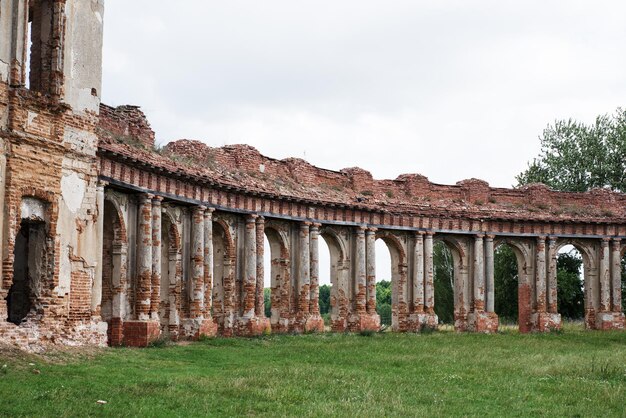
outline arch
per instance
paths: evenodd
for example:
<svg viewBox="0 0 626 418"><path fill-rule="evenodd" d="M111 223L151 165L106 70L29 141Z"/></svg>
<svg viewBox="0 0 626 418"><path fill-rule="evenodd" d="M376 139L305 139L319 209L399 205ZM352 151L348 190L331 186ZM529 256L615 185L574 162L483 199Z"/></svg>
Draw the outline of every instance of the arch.
<svg viewBox="0 0 626 418"><path fill-rule="evenodd" d="M526 333L532 329L532 322L534 282L534 261L530 254L530 241L504 237L494 239L494 309L500 318L499 322L501 327L512 326L506 324L506 320L516 319L517 328ZM499 251L504 247L510 249L515 260L515 268L517 277L503 277L507 272L501 270L509 268L504 264L508 260L500 258L507 256ZM504 293L510 290L511 283L515 278L514 295L507 297ZM502 301L513 300L514 306L502 306Z"/></svg>
<svg viewBox="0 0 626 418"><path fill-rule="evenodd" d="M597 243L589 242L577 239L557 239L556 251L558 255L564 247L570 245L578 252L582 259L582 269L583 267L582 278L583 306L585 327L589 329L596 329L596 313L599 309L600 301L600 275L598 261L598 254L599 248ZM561 309L561 303L558 308Z"/></svg>
<svg viewBox="0 0 626 418"><path fill-rule="evenodd" d="M408 292L408 268L405 247L395 234L385 230L376 232L376 240L380 239L384 242L390 254L391 260L391 288L392 292L391 317L391 321L392 329L398 331L406 331L407 321L409 313L408 301L410 300Z"/></svg>
<svg viewBox="0 0 626 418"><path fill-rule="evenodd" d="M469 261L468 256L467 243L461 238L449 235L438 235L434 235L434 244L440 243L445 246L450 253L452 258L452 265L453 271L452 275L453 283L452 287L454 327L456 331L465 331L467 327L467 316L470 311L470 307L471 295L469 287ZM441 310L437 305L437 293L435 290L435 310ZM438 267L435 259L432 267L437 271Z"/></svg>
<svg viewBox="0 0 626 418"><path fill-rule="evenodd" d="M160 291L159 316L161 323L162 332L174 339L178 339L179 321L180 313L182 306L180 297L182 286L182 252L181 239L176 219L168 208L162 213L161 224L161 276Z"/></svg>
<svg viewBox="0 0 626 418"><path fill-rule="evenodd" d="M230 228L227 222L219 218L213 220L213 253L214 257L213 276L214 280L213 285L213 317L218 326L221 333L226 336L232 336L235 318L235 308L236 288L234 272L235 272L235 247Z"/></svg>
<svg viewBox="0 0 626 418"><path fill-rule="evenodd" d="M346 244L336 229L329 227L321 227L320 234L330 251L330 280L331 284L330 305L331 330L341 332L346 330L348 325L347 322L350 311L350 304L352 292L350 285L349 275L350 271L350 264L347 255Z"/></svg>
<svg viewBox="0 0 626 418"><path fill-rule="evenodd" d="M264 233L270 248L270 276L271 280L270 287L270 297L271 311L270 322L273 332L288 332L290 319L292 287L291 282L289 241L286 233L277 226L270 222L265 225Z"/></svg>
<svg viewBox="0 0 626 418"><path fill-rule="evenodd" d="M128 282L127 274L128 268L128 244L126 229L118 201L108 196L104 203L103 226L103 251L102 288L100 305L102 319L108 323L108 339L110 345L119 345L122 341L122 322L129 307L125 298Z"/></svg>

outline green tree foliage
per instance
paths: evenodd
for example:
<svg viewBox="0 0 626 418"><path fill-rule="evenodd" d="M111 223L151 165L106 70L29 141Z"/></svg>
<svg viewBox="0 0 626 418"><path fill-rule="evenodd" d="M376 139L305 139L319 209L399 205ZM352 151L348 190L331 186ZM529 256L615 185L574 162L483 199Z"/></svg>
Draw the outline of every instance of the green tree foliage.
<svg viewBox="0 0 626 418"><path fill-rule="evenodd" d="M392 291L392 286L391 281L382 280L376 283L376 297L377 301L376 306L376 310L379 315L381 319L381 325L391 325L391 320Z"/></svg>
<svg viewBox="0 0 626 418"><path fill-rule="evenodd" d="M265 315L267 317L271 317L271 289L269 288L264 288L264 295Z"/></svg>
<svg viewBox="0 0 626 418"><path fill-rule="evenodd" d="M580 319L584 317L584 300L583 285L581 276L583 260L576 250L571 250L571 252L559 254L557 264L557 283L558 299L557 297L559 311L564 317L572 319Z"/></svg>
<svg viewBox="0 0 626 418"><path fill-rule="evenodd" d="M435 310L440 322L450 324L454 322L454 295L453 291L454 285L454 270L452 254L444 242L436 242L433 248L434 277L435 299Z"/></svg>
<svg viewBox="0 0 626 418"><path fill-rule="evenodd" d="M494 289L495 293L494 308L503 323L510 322L517 322L518 316L518 284L519 278L517 261L514 251L507 245L501 245L495 250L494 259Z"/></svg>
<svg viewBox="0 0 626 418"><path fill-rule="evenodd" d="M326 284L319 287L319 300L320 314L324 315L330 313L330 298L331 286Z"/></svg>
<svg viewBox="0 0 626 418"><path fill-rule="evenodd" d="M582 192L598 187L608 187L619 192L626 192L626 111L618 108L614 115L602 115L597 117L594 124L588 125L571 119L558 121L546 128L541 139L541 154L529 164L528 169L516 177L519 185L541 182L556 190Z"/></svg>
<svg viewBox="0 0 626 418"><path fill-rule="evenodd" d="M599 115L593 124L589 125L573 120L562 120L546 127L541 138L541 154L529 164L528 169L517 176L518 185L541 182L556 190L564 191L583 192L598 187L607 187L622 193L626 192L626 110L618 108L613 115ZM558 299L560 313L566 317L581 318L584 314L581 299L582 290L574 279L575 276L580 284L580 267L582 260L573 255L559 254ZM626 256L622 261L622 294L626 297ZM626 299L622 298L623 307L626 308Z"/></svg>

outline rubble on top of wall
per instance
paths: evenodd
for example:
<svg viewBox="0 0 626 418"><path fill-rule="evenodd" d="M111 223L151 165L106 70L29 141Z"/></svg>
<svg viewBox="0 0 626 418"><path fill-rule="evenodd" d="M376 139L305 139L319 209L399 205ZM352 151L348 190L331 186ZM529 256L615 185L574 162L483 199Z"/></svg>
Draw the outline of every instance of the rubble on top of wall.
<svg viewBox="0 0 626 418"><path fill-rule="evenodd" d="M430 211L444 211L448 214L472 215L506 219L565 220L579 219L605 221L623 220L626 215L626 195L604 190L581 193L556 192L543 185L534 184L516 189L493 188L485 181L478 179L461 180L455 185L441 185L432 183L422 174L402 174L394 180L375 180L367 170L356 167L336 171L319 168L301 159L291 158L280 160L264 156L254 147L247 145L229 145L221 147L211 147L200 141L185 139L171 142L161 149L154 148L154 133L142 112L135 106L122 106L114 109L103 105L99 127L99 148L166 171L209 179L213 184L288 198L307 199L321 203L350 205L400 213L426 213Z"/></svg>

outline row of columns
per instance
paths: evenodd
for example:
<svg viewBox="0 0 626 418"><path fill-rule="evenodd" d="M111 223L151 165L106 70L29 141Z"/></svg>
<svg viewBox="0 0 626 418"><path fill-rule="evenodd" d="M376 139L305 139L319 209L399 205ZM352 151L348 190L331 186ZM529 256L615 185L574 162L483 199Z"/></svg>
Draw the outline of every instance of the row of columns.
<svg viewBox="0 0 626 418"><path fill-rule="evenodd" d="M413 303L415 313L423 313L434 314L434 276L433 253L433 233L429 232L425 233L421 231L416 234L415 255L414 253L415 264L413 282L413 292L414 298Z"/></svg>

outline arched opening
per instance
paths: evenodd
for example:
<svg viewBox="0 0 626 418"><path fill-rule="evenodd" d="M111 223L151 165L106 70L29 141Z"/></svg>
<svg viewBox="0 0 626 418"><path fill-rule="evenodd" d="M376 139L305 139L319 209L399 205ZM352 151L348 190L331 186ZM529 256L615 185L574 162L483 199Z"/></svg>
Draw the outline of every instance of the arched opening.
<svg viewBox="0 0 626 418"><path fill-rule="evenodd" d="M382 260L379 267L378 262L376 267L377 279L377 312L381 317L381 325L390 325L394 331L406 331L408 323L409 307L410 296L408 292L408 268L405 253L403 248L397 237L391 233L383 231L378 233L376 237L376 249L377 259ZM391 316L390 321L385 303L379 303L385 295L386 290L390 293L391 311ZM381 290L381 294L379 297L378 290L379 286ZM383 255L388 254L388 258Z"/></svg>
<svg viewBox="0 0 626 418"><path fill-rule="evenodd" d="M177 337L179 321L179 313L181 308L180 293L182 273L182 259L179 234L176 225L168 215L163 214L161 224L161 275L160 292L159 315L162 331L172 338Z"/></svg>
<svg viewBox="0 0 626 418"><path fill-rule="evenodd" d="M439 321L442 326L438 329L443 330L450 330L454 329L455 317L455 294L454 290L455 276L455 263L453 254L447 243L444 241L437 240L433 246L434 289L436 302L434 308Z"/></svg>
<svg viewBox="0 0 626 418"><path fill-rule="evenodd" d="M13 274L13 283L9 290L7 298L8 321L16 325L20 325L25 320L29 313L34 312L37 300L41 297L41 290L45 280L45 266L47 266L45 224L42 220L23 219L15 240Z"/></svg>
<svg viewBox="0 0 626 418"><path fill-rule="evenodd" d="M515 330L519 329L519 317L520 311L519 307L520 279L520 264L517 257L522 257L514 247L505 242L501 242L494 250L494 310L499 319L499 330Z"/></svg>
<svg viewBox="0 0 626 418"><path fill-rule="evenodd" d="M391 254L386 243L379 239L375 241L376 261L376 310L380 318L380 323L382 327L392 326L392 263Z"/></svg>
<svg viewBox="0 0 626 418"><path fill-rule="evenodd" d="M235 303L236 285L234 277L234 246L227 226L218 220L213 223L213 296L212 315L217 324L221 333L226 336L232 335L235 318L236 307Z"/></svg>
<svg viewBox="0 0 626 418"><path fill-rule="evenodd" d="M332 291L331 270L331 253L328 245L325 239L318 239L319 251L319 304L320 314L324 322L325 329L328 330L332 328L331 315L331 297Z"/></svg>
<svg viewBox="0 0 626 418"><path fill-rule="evenodd" d="M279 230L273 227L270 222L265 226L264 253L265 260L264 285L265 315L270 318L270 322L273 332L288 332L290 324L290 314L292 306L293 296L291 283L290 260L290 256L286 238Z"/></svg>
<svg viewBox="0 0 626 418"><path fill-rule="evenodd" d="M110 345L119 345L122 340L122 321L126 312L130 308L122 296L127 285L126 275L127 269L127 239L124 225L117 208L114 203L107 199L104 204L103 225L103 258L102 279L101 318L108 323L108 337Z"/></svg>
<svg viewBox="0 0 626 418"><path fill-rule="evenodd" d="M562 315L563 320L568 322L573 325L583 326L583 322L588 315L588 320L595 323L595 313L593 312L593 299L592 295L588 295L588 290L585 281L586 274L585 263L582 251L575 245L568 243L559 248L557 259L557 301L558 313Z"/></svg>
<svg viewBox="0 0 626 418"><path fill-rule="evenodd" d="M336 231L330 228L324 228L319 232L329 251L330 260L328 273L324 273L322 265L320 263L320 278L327 274L329 275L330 283L330 325L332 330L338 332L342 332L346 330L348 325L347 321L350 310L350 303L352 296L349 278L348 276L350 271L349 260L346 259L346 252L343 247L342 242Z"/></svg>

